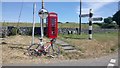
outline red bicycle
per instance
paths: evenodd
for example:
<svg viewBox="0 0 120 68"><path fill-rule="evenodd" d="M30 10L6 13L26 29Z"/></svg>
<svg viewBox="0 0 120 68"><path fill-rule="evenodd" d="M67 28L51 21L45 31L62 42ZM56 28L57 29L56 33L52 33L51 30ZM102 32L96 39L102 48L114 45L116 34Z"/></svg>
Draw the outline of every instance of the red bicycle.
<svg viewBox="0 0 120 68"><path fill-rule="evenodd" d="M60 53L60 48L57 44L56 46L55 43L56 39L51 39L50 42L46 42L42 43L42 41L41 43L42 39L40 39L40 44L37 44L37 48L33 49L28 48L28 54L31 56L39 56L46 55L52 57L58 57ZM42 44L44 45L41 45ZM45 46L45 44L46 44L46 45Z"/></svg>

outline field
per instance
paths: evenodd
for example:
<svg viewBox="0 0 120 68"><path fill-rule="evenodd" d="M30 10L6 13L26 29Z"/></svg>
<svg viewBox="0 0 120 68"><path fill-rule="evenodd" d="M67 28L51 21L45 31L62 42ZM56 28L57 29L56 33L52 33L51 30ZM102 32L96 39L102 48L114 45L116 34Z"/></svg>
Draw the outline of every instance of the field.
<svg viewBox="0 0 120 68"><path fill-rule="evenodd" d="M79 24L77 23L59 23L58 26L60 28L78 28L79 26ZM26 23L22 22L24 23L19 23L19 26L24 27L32 27L32 23ZM9 23L5 22L7 23L2 23L2 26L17 26L17 24L15 23ZM83 24L81 25L83 29L84 27L86 29L87 27L87 30L89 25L87 24ZM100 28L98 25L94 24L93 23L93 28ZM35 27L36 25L36 27L40 27L40 23L36 23ZM46 24L43 25L46 26Z"/></svg>

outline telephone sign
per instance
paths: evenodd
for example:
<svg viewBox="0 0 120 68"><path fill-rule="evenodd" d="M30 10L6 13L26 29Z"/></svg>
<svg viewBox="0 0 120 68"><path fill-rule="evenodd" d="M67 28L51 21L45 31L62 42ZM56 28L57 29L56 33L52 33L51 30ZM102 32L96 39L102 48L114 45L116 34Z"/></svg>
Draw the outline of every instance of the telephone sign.
<svg viewBox="0 0 120 68"><path fill-rule="evenodd" d="M56 13L52 12L51 11L48 15L47 19L46 23L47 21L47 36L50 38L56 38L58 34L58 18Z"/></svg>

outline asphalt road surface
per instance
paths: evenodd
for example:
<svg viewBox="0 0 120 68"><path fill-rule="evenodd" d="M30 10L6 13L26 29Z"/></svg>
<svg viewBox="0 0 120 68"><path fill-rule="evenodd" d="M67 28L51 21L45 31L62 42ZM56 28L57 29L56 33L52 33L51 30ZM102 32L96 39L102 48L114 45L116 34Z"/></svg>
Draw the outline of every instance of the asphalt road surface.
<svg viewBox="0 0 120 68"><path fill-rule="evenodd" d="M58 61L56 59L55 63L41 64L14 64L10 65L12 64L4 65L2 66L118 66L118 53L115 53L107 56L105 56L98 58L84 59L76 60L72 60Z"/></svg>

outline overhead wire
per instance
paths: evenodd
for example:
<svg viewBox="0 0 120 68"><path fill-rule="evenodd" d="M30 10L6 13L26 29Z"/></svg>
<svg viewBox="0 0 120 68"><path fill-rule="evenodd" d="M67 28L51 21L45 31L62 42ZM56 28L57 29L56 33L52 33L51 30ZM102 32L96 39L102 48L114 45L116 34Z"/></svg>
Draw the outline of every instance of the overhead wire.
<svg viewBox="0 0 120 68"><path fill-rule="evenodd" d="M23 8L23 0L22 2L20 12L18 18L18 22L16 27L17 29L16 34L18 34L19 25L20 21Z"/></svg>

